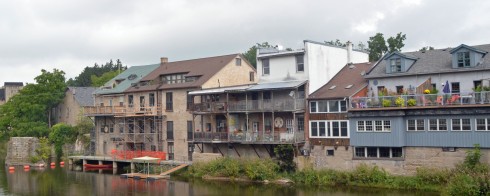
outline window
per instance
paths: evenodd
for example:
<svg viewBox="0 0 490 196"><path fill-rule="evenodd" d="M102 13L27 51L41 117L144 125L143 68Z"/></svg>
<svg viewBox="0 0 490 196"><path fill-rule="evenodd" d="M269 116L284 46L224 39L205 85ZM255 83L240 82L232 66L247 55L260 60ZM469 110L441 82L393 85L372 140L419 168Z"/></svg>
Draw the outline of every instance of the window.
<svg viewBox="0 0 490 196"><path fill-rule="evenodd" d="M404 92L403 86L396 86L396 90L398 94L403 94Z"/></svg>
<svg viewBox="0 0 490 196"><path fill-rule="evenodd" d="M321 100L319 101L311 101L310 104L310 112L313 113L339 113L346 112L347 110L347 105L346 101L340 100L329 101L327 100Z"/></svg>
<svg viewBox="0 0 490 196"><path fill-rule="evenodd" d="M154 93L150 93L149 96L149 106L152 107L155 105L155 97Z"/></svg>
<svg viewBox="0 0 490 196"><path fill-rule="evenodd" d="M235 58L235 63L237 66L241 66L241 59L239 58Z"/></svg>
<svg viewBox="0 0 490 196"><path fill-rule="evenodd" d="M402 158L403 156L403 151L402 147L355 147L354 150L354 158L367 158L371 159L376 158L386 159L391 158Z"/></svg>
<svg viewBox="0 0 490 196"><path fill-rule="evenodd" d="M373 130L377 132L390 132L391 130L391 121L387 120L376 120L374 121L357 121L357 131L360 132L372 132Z"/></svg>
<svg viewBox="0 0 490 196"><path fill-rule="evenodd" d="M166 110L168 111L172 111L173 109L173 93L171 92L167 92L166 95Z"/></svg>
<svg viewBox="0 0 490 196"><path fill-rule="evenodd" d="M128 95L128 105L129 107L133 107L134 102L133 99L133 95Z"/></svg>
<svg viewBox="0 0 490 196"><path fill-rule="evenodd" d="M469 52L458 52L457 55L457 63L458 67L469 67L470 65L470 57Z"/></svg>
<svg viewBox="0 0 490 196"><path fill-rule="evenodd" d="M173 121L167 121L167 140L172 140L174 139L173 134Z"/></svg>
<svg viewBox="0 0 490 196"><path fill-rule="evenodd" d="M471 129L470 119L452 119L452 130L455 131L470 131Z"/></svg>
<svg viewBox="0 0 490 196"><path fill-rule="evenodd" d="M304 130L304 118L302 117L298 117L297 120L297 126L298 126L297 128L299 132L303 132Z"/></svg>
<svg viewBox="0 0 490 196"><path fill-rule="evenodd" d="M183 83L187 81L185 77L183 76L186 74L173 74L169 75L165 75L161 76L161 81L165 84L166 84Z"/></svg>
<svg viewBox="0 0 490 196"><path fill-rule="evenodd" d="M460 93L460 86L459 82L452 82L451 85L451 93Z"/></svg>
<svg viewBox="0 0 490 196"><path fill-rule="evenodd" d="M269 75L270 73L270 69L269 60L267 57L266 59L262 59L263 73L263 75Z"/></svg>
<svg viewBox="0 0 490 196"><path fill-rule="evenodd" d="M390 60L390 67L391 73L401 72L401 58L395 58Z"/></svg>
<svg viewBox="0 0 490 196"><path fill-rule="evenodd" d="M249 72L249 81L253 82L254 80L254 74L256 73L252 72Z"/></svg>
<svg viewBox="0 0 490 196"><path fill-rule="evenodd" d="M407 121L407 130L410 131L423 131L425 130L424 119L410 119L408 120Z"/></svg>
<svg viewBox="0 0 490 196"><path fill-rule="evenodd" d="M429 131L447 131L447 123L446 119L429 119Z"/></svg>
<svg viewBox="0 0 490 196"><path fill-rule="evenodd" d="M304 70L304 55L297 55L295 56L296 60L296 64L297 72L303 72Z"/></svg>
<svg viewBox="0 0 490 196"><path fill-rule="evenodd" d="M168 148L167 147L168 159L170 160L174 160L174 144L173 142L169 142L167 146Z"/></svg>
<svg viewBox="0 0 490 196"><path fill-rule="evenodd" d="M326 152L326 156L334 156L334 150L327 150Z"/></svg>
<svg viewBox="0 0 490 196"><path fill-rule="evenodd" d="M155 133L156 131L155 127L155 123L154 120L149 120L150 129L150 133Z"/></svg>
<svg viewBox="0 0 490 196"><path fill-rule="evenodd" d="M191 95L189 95L189 90L187 93L186 101L187 99L186 103L187 101L187 110L190 110L192 108L193 104L193 96Z"/></svg>
<svg viewBox="0 0 490 196"><path fill-rule="evenodd" d="M481 119L476 119L476 127L477 125L476 130L479 131L490 131L490 118L486 118Z"/></svg>
<svg viewBox="0 0 490 196"><path fill-rule="evenodd" d="M188 140L192 140L193 138L193 125L192 121L187 121L187 138Z"/></svg>
<svg viewBox="0 0 490 196"><path fill-rule="evenodd" d="M340 121L310 121L310 137L313 138L349 138L348 127L348 121L342 120Z"/></svg>

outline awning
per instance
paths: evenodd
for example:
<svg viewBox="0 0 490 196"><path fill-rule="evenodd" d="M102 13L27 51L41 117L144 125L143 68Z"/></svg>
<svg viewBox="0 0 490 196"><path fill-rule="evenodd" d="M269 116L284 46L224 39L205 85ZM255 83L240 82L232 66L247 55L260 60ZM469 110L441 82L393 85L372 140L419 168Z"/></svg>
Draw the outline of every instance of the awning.
<svg viewBox="0 0 490 196"><path fill-rule="evenodd" d="M194 95L211 94L219 94L230 91L242 91L247 89L251 87L253 85L242 85L244 86L239 86L225 87L219 88L205 89L194 91L189 92L189 95Z"/></svg>
<svg viewBox="0 0 490 196"><path fill-rule="evenodd" d="M306 81L286 81L282 82L278 82L264 83L258 84L247 89L247 91L269 90L278 89L291 89L296 88L306 83Z"/></svg>

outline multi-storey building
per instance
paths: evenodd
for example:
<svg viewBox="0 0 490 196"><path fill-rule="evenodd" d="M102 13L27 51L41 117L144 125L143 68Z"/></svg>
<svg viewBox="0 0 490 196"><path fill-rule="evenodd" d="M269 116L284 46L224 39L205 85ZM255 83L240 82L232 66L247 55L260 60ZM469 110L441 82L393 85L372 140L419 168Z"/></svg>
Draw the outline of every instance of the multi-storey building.
<svg viewBox="0 0 490 196"><path fill-rule="evenodd" d="M1 88L0 89L0 105L6 103L9 99L20 91L24 86L22 82L5 82L3 87Z"/></svg>
<svg viewBox="0 0 490 196"><path fill-rule="evenodd" d="M55 110L56 110L54 114L55 118L55 123L59 123L62 122L74 126L78 123L80 117L83 117L84 113L83 108L84 107L94 106L94 99L93 94L97 88L93 87L68 87L65 92L65 96L61 103L59 103Z"/></svg>
<svg viewBox="0 0 490 196"><path fill-rule="evenodd" d="M364 97L350 97L349 111L350 127L350 143L353 148L353 162L368 162L379 165L394 173L413 173L418 166L441 167L452 167L457 163L464 160L466 150L478 144L482 147L482 151L485 155L483 161L490 162L488 158L490 145L490 94L489 90L490 68L490 58L487 54L490 50L490 45L468 46L463 44L455 48L432 50L421 52L393 53L385 55L365 76L368 81L368 95Z"/></svg>
<svg viewBox="0 0 490 196"><path fill-rule="evenodd" d="M364 77L365 73L372 67L372 63L360 63L356 64L348 64L343 68L326 84L311 94L308 99L309 107L309 111L307 112L309 128L308 133L309 149L304 149L311 152L309 154L313 163L314 168L345 169L350 169L350 164L345 164L352 160L352 148L350 147L349 120L347 117L349 97L363 97L367 96L367 81Z"/></svg>

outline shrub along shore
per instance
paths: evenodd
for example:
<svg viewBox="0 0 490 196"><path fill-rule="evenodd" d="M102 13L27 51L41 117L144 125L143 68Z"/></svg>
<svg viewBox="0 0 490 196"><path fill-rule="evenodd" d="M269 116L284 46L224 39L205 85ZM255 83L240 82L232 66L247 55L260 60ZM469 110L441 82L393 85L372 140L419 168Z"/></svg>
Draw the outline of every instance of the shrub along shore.
<svg viewBox="0 0 490 196"><path fill-rule="evenodd" d="M376 166L361 165L351 171L340 171L328 169L320 170L307 169L300 171L284 171L281 167L282 164L273 159L244 159L222 158L206 163L195 163L191 166L182 175L188 177L206 179L227 179L232 181L281 182L291 181L291 182L299 185L314 186L352 186L395 189L430 191L437 191L447 195L485 195L490 194L490 169L489 165L480 163L481 152L477 144L474 150L468 151L465 161L452 169L418 168L415 175L411 176L402 176L392 175L380 168Z"/></svg>

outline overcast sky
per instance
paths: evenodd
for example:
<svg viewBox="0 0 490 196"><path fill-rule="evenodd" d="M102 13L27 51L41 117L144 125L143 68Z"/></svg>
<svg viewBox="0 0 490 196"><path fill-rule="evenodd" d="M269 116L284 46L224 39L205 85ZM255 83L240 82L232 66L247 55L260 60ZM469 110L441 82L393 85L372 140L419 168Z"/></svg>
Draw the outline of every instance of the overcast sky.
<svg viewBox="0 0 490 196"><path fill-rule="evenodd" d="M182 60L244 52L254 44L266 41L295 49L301 48L304 40L325 41L338 39L355 43L365 42L379 31L387 38L399 32L405 33L407 37L403 51L413 51L428 45L438 48L454 47L460 44L475 45L490 43L490 1L483 0L461 1L431 0L354 0L350 1L300 0L177 0L172 1L162 0L73 0L0 0L0 87L5 81L33 82L35 76L39 75L42 68L50 70L56 68L65 71L67 79L78 75L84 67L107 62L111 59L119 59L128 66L158 63L160 57L168 57L170 61Z"/></svg>

